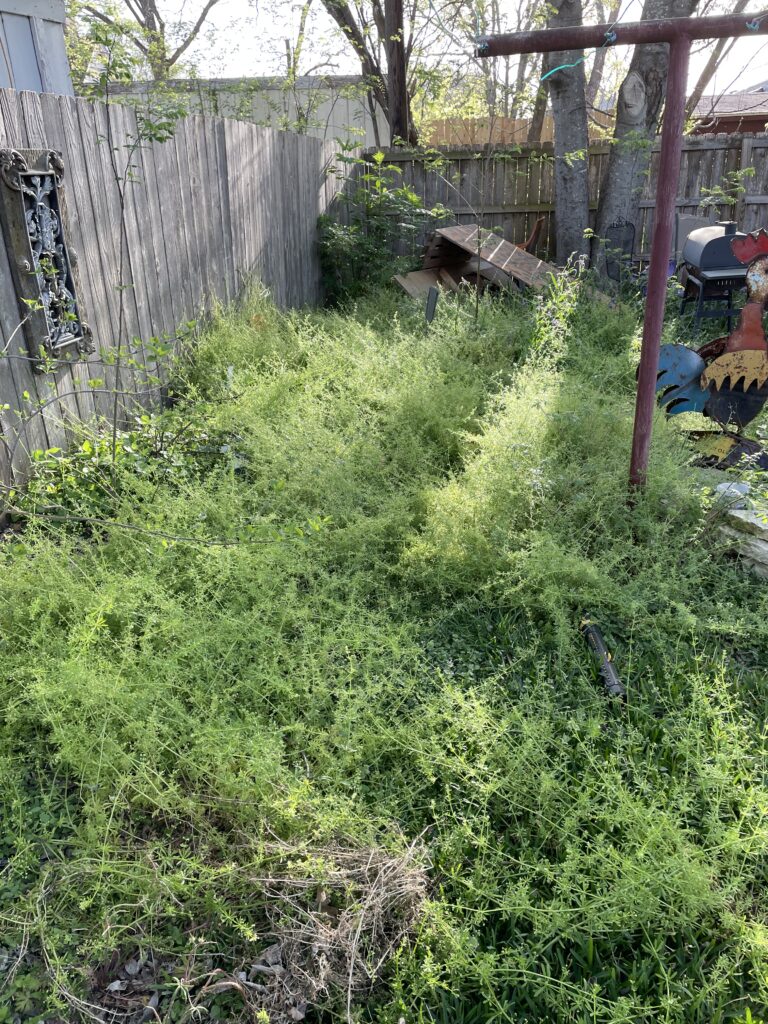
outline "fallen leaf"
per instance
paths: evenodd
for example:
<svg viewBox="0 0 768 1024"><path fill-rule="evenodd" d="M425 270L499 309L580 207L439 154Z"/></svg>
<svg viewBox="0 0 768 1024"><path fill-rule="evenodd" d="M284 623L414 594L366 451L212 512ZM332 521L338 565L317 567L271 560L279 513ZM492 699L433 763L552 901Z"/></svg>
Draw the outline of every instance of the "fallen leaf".
<svg viewBox="0 0 768 1024"><path fill-rule="evenodd" d="M265 963L270 966L274 966L281 965L282 961L282 953L280 943L275 943L264 951L258 960Z"/></svg>

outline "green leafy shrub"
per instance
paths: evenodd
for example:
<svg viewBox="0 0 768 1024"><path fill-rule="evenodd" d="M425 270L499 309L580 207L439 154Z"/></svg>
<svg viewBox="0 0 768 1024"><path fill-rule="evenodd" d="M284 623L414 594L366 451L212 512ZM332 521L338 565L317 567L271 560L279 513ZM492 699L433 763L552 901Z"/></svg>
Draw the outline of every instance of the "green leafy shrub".
<svg viewBox="0 0 768 1024"><path fill-rule="evenodd" d="M67 452L55 448L32 452L33 475L23 489L12 491L9 497L12 518L20 520L37 517L59 518L77 528L112 514L119 503L131 506L135 512L161 485L176 487L211 470L218 463L237 464L237 456L233 437L211 429L201 410L188 407L183 416L163 412L137 414L131 429L117 431L113 439L112 431L94 430L82 425Z"/></svg>
<svg viewBox="0 0 768 1024"><path fill-rule="evenodd" d="M339 175L345 183L334 213L319 218L319 249L326 298L331 305L363 294L365 290L389 280L396 273L413 268L419 250L419 240L425 228L434 226L454 215L440 204L428 210L411 187L398 181L401 170L396 164L385 164L385 153L378 152L368 159L343 152L336 158L346 171Z"/></svg>

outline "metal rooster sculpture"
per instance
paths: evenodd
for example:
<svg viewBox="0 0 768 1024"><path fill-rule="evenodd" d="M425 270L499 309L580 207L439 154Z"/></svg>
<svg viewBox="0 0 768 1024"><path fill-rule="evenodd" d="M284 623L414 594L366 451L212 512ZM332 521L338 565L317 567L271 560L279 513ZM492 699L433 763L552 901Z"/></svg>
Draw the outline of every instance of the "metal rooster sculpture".
<svg viewBox="0 0 768 1024"><path fill-rule="evenodd" d="M746 279L747 301L741 312L738 325L729 336L716 339L695 350L679 344L661 346L656 389L659 403L671 415L686 412L700 412L719 423L722 427L735 426L739 431L756 417L768 398L768 347L763 327L763 313L768 297L768 233L762 229L731 241L732 252L740 262L747 265Z"/></svg>

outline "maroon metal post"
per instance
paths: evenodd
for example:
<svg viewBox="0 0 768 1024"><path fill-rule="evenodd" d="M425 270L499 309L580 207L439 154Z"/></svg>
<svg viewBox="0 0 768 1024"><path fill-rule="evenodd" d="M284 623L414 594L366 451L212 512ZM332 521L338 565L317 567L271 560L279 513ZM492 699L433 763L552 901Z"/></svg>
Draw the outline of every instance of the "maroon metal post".
<svg viewBox="0 0 768 1024"><path fill-rule="evenodd" d="M669 63L662 133L651 256L648 274L643 334L638 379L630 468L630 485L636 487L645 485L650 450L660 346L664 318L668 267L672 245L685 113L686 91L691 41L689 37L679 34L670 45Z"/></svg>
<svg viewBox="0 0 768 1024"><path fill-rule="evenodd" d="M630 468L630 484L635 487L642 487L646 480L655 402L655 391L666 295L667 271L671 250L685 111L686 89L691 41L697 39L720 38L768 33L768 12L698 18L664 19L634 23L564 28L478 38L476 56L485 57L619 45L670 42L670 55L662 133L653 238L649 269Z"/></svg>

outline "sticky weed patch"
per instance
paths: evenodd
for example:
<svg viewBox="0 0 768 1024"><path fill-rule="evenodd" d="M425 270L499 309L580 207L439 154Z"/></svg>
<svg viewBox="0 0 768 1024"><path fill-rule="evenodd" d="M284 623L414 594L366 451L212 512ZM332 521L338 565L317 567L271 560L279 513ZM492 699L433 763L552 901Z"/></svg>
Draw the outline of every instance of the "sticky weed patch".
<svg viewBox="0 0 768 1024"><path fill-rule="evenodd" d="M92 437L69 457L49 453L22 509L25 528L2 544L0 798L4 829L0 843L0 1014L28 1019L88 1019L95 1007L116 1019L297 1020L441 1021L447 1024L546 1021L598 1024L757 1021L765 1004L766 665L766 593L720 553L709 510L674 426L657 423L649 488L630 508L625 497L638 328L631 311L597 306L567 282L548 302L482 300L477 321L473 304L447 298L429 328L407 301L384 291L340 312L278 314L263 297L219 317L186 369L183 402L125 434L116 473ZM630 695L625 708L606 703L577 627L584 611L599 617Z"/></svg>

